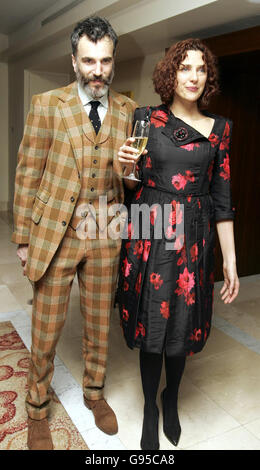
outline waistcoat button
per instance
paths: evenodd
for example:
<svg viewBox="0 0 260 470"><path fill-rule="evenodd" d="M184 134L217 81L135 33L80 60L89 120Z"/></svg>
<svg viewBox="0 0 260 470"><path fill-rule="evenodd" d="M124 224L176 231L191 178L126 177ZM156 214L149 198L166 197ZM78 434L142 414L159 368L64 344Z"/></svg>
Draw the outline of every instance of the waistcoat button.
<svg viewBox="0 0 260 470"><path fill-rule="evenodd" d="M62 225L65 226L66 226L66 221L62 221Z"/></svg>
<svg viewBox="0 0 260 470"><path fill-rule="evenodd" d="M98 150L99 148L99 146L97 144L95 147L95 150Z"/></svg>
<svg viewBox="0 0 260 470"><path fill-rule="evenodd" d="M94 190L93 186L91 189L92 193Z"/></svg>
<svg viewBox="0 0 260 470"><path fill-rule="evenodd" d="M74 202L75 201L74 197L72 197L70 198L71 202Z"/></svg>

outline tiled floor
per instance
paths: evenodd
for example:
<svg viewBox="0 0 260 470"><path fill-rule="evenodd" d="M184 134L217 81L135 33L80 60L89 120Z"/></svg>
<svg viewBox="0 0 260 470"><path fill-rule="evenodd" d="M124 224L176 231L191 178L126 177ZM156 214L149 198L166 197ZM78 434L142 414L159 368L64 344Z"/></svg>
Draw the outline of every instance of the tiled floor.
<svg viewBox="0 0 260 470"><path fill-rule="evenodd" d="M240 296L230 305L222 304L219 293L222 283L215 283L215 302L214 325L208 343L202 352L188 359L180 390L179 407L182 433L178 449L211 450L227 449L260 450L260 275L241 278ZM138 364L138 351L132 351L127 348L123 340L116 310L112 314L110 334L110 346L105 396L117 414L119 425L118 435L111 437L107 436L95 427L92 413L83 406L81 388L83 365L81 354L81 335L82 325L79 308L78 286L75 280L73 284L67 320L57 350L55 373L52 385L76 425L91 449L121 449L138 450L141 435L143 401ZM22 275L20 265L16 256L16 246L10 242L12 227L10 215L0 213L0 322L10 318L28 347L30 346L30 324L31 306L28 302L32 296L31 284ZM162 430L162 419L160 419L160 449L165 450L176 450L165 437ZM159 392L164 388L165 376L163 372Z"/></svg>

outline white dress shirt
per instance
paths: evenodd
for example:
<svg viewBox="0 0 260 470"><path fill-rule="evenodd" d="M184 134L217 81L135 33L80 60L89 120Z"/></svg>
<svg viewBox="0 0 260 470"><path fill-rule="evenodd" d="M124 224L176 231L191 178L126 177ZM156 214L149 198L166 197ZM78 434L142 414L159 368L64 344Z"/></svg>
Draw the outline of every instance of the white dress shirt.
<svg viewBox="0 0 260 470"><path fill-rule="evenodd" d="M103 97L96 99L95 99L87 94L85 89L78 82L78 91L79 97L87 114L88 115L89 115L91 108L90 100L91 101L97 101L101 102L97 109L101 123L102 123L105 117L106 113L108 109L108 94L106 93Z"/></svg>

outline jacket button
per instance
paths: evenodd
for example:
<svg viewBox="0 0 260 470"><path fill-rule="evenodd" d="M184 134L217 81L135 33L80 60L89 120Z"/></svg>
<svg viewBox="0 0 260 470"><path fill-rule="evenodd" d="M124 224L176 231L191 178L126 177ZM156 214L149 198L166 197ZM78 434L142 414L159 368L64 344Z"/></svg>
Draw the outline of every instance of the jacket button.
<svg viewBox="0 0 260 470"><path fill-rule="evenodd" d="M66 221L62 221L62 225L65 226L66 226Z"/></svg>
<svg viewBox="0 0 260 470"><path fill-rule="evenodd" d="M99 148L99 146L97 144L95 147L95 150L98 150Z"/></svg>
<svg viewBox="0 0 260 470"><path fill-rule="evenodd" d="M75 201L74 197L72 197L70 198L71 202L74 202Z"/></svg>
<svg viewBox="0 0 260 470"><path fill-rule="evenodd" d="M94 172L92 175L92 178L95 178L96 176L96 174Z"/></svg>
<svg viewBox="0 0 260 470"><path fill-rule="evenodd" d="M95 160L94 158L93 163L96 164L97 162L96 158Z"/></svg>

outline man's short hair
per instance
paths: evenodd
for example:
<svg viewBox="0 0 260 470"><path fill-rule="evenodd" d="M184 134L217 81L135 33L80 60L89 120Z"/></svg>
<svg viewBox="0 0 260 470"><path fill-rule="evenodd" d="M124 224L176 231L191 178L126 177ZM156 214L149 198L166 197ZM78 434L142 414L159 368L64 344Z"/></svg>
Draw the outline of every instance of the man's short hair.
<svg viewBox="0 0 260 470"><path fill-rule="evenodd" d="M85 35L91 41L95 43L100 40L106 36L112 40L113 44L113 54L115 54L118 39L117 35L108 21L104 18L93 16L87 18L81 22L77 24L72 33L71 38L72 52L75 58L77 54L78 44L81 37Z"/></svg>

